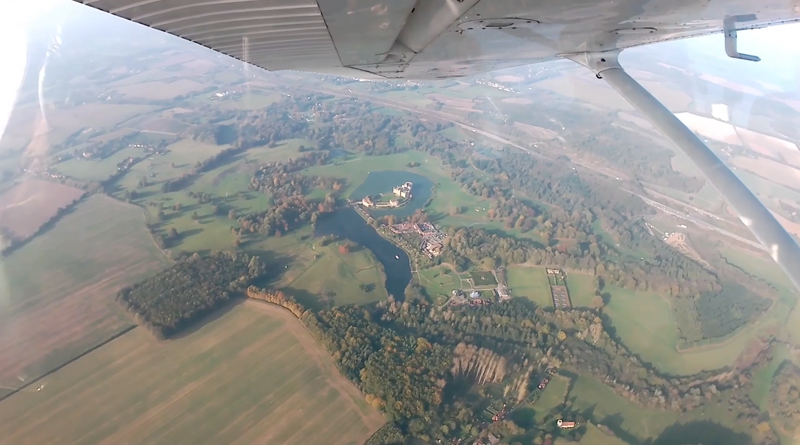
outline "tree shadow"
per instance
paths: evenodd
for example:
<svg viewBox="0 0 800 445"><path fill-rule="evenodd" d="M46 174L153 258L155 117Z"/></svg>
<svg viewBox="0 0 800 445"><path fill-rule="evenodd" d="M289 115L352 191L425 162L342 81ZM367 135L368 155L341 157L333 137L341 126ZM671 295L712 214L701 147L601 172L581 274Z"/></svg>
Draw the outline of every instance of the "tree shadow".
<svg viewBox="0 0 800 445"><path fill-rule="evenodd" d="M675 424L665 429L656 439L651 442L645 442L641 445L754 445L752 437L745 433L738 433L720 424L710 421L697 421L683 424Z"/></svg>
<svg viewBox="0 0 800 445"><path fill-rule="evenodd" d="M291 296L299 303L306 308L316 312L323 310L328 309L330 305L320 299L318 295L312 293L306 290L289 287L279 289L286 294Z"/></svg>
<svg viewBox="0 0 800 445"><path fill-rule="evenodd" d="M205 229L198 228L196 229L191 229L182 231L184 232L179 232L178 235L181 239L195 235L201 233Z"/></svg>
<svg viewBox="0 0 800 445"><path fill-rule="evenodd" d="M178 332L168 337L165 341L172 341L187 337L198 331L200 329L207 324L220 318L232 310L237 306L247 300L243 297L234 297L229 300L214 308L210 309L209 313L186 325L181 327Z"/></svg>

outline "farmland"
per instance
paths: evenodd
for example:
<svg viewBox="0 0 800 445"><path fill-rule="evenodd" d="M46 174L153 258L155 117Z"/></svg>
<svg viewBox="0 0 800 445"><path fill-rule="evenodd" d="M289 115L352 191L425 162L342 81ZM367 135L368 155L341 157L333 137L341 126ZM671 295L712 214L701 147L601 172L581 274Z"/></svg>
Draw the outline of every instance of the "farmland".
<svg viewBox="0 0 800 445"><path fill-rule="evenodd" d="M367 405L359 391L339 374L330 358L314 341L300 323L284 310L270 305L249 301L233 307L224 316L213 319L186 337L159 344L143 329L137 328L48 377L46 388L41 392L22 392L0 406L1 443L127 443L189 443L360 444L384 422L383 417Z"/></svg>
<svg viewBox="0 0 800 445"><path fill-rule="evenodd" d="M84 191L52 182L35 179L29 179L17 184L0 196L0 226L13 234L16 238L25 239L34 234L40 227L57 214L58 210L67 206L82 196Z"/></svg>
<svg viewBox="0 0 800 445"><path fill-rule="evenodd" d="M19 383L17 375L26 374L30 378L48 371L109 338L132 324L112 299L118 289L156 272L170 263L155 245L142 223L141 209L101 196L94 196L81 203L50 230L32 240L4 260L0 284L5 300L0 312L0 384L15 388Z"/></svg>

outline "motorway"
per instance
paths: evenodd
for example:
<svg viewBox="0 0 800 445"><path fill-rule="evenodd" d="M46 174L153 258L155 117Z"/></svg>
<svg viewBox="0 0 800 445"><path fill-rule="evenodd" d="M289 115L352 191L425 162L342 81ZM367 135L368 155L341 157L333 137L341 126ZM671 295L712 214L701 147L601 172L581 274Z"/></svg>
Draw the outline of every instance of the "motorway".
<svg viewBox="0 0 800 445"><path fill-rule="evenodd" d="M734 239L738 241L763 251L767 249L759 243L740 236L731 232L727 231L707 222L691 216L641 195L626 189L621 189L642 199L647 204L654 207L659 210L672 216L679 218L703 228L714 231L720 234Z"/></svg>

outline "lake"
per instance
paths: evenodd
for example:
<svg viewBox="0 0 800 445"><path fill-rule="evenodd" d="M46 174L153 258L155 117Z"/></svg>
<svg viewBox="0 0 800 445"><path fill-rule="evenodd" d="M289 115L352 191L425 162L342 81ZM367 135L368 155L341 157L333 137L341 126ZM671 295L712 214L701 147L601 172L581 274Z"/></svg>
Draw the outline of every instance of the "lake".
<svg viewBox="0 0 800 445"><path fill-rule="evenodd" d="M360 200L367 196L374 196L380 194L392 194L393 187L409 182L413 182L412 193L413 199L405 206L398 208L382 210L369 209L368 213L373 216L394 215L400 217L404 217L412 215L416 210L421 209L425 202L431 198L432 192L433 182L424 176L418 174L402 171L379 171L375 172L370 172L364 182L360 185L350 194L349 199Z"/></svg>
<svg viewBox="0 0 800 445"><path fill-rule="evenodd" d="M315 236L333 235L338 237L347 239L370 250L382 265L386 276L385 286L389 295L402 300L406 286L411 280L411 271L409 258L404 251L384 238L353 209L348 207L329 214L321 214L316 224Z"/></svg>

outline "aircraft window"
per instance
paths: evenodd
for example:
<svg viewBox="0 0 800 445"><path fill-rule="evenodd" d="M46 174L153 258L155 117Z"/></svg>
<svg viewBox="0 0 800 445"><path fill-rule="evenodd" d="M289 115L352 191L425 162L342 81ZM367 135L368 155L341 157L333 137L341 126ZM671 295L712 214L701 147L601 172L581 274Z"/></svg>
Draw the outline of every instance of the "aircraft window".
<svg viewBox="0 0 800 445"><path fill-rule="evenodd" d="M473 74L492 64L505 64L514 48L482 53L478 43L458 66L413 64L431 55L411 51L399 40L386 54L402 55L402 64L379 68L392 75L422 73L442 79L365 79L298 71L266 71L213 50L71 1L44 0L0 7L0 251L0 443L48 443L507 444L794 444L800 437L800 293L773 259L787 253L786 245L764 247L747 228L759 222L738 214L682 151L660 133L653 123L590 70L564 59ZM624 69L706 144L764 204L795 241L800 237L800 58L782 43L798 41L799 24L738 33L737 51L762 58L758 63L728 58L722 34L629 48L620 55ZM219 37L227 49L246 46L247 59L278 50L282 59L302 40L305 59L323 54L329 32L315 33L316 13L281 11L312 30L280 41ZM523 38L524 14L486 22L500 40ZM602 33L615 39L660 36L665 27L632 23ZM352 72L365 77L380 61L369 59ZM249 26L243 17L223 16L231 28ZM92 6L117 10L125 2L97 1ZM554 29L543 20L534 24L541 35ZM380 33L363 28L363 46ZM136 14L157 14L154 1ZM400 30L388 18L377 29ZM556 32L563 43L574 28ZM446 39L472 38L447 32Z"/></svg>

